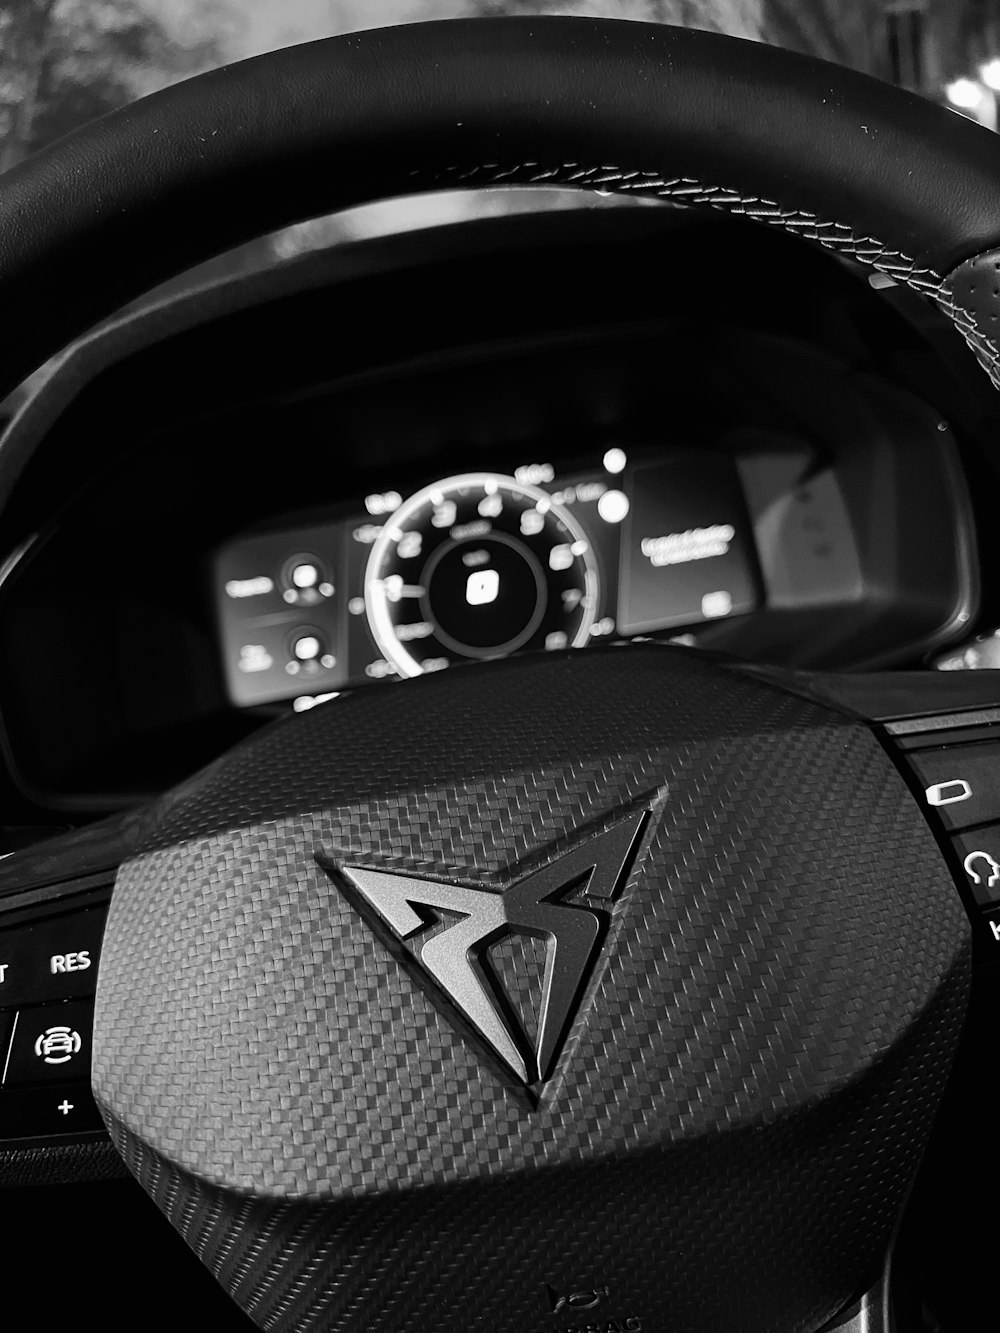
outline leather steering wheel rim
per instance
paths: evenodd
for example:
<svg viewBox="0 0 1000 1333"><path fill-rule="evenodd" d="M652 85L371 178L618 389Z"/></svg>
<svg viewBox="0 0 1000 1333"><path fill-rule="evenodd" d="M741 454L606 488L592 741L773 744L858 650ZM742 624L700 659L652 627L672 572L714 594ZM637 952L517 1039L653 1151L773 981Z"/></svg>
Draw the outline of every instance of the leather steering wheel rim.
<svg viewBox="0 0 1000 1333"><path fill-rule="evenodd" d="M560 1328L600 1305L607 1330L672 1328L813 1333L874 1278L927 1138L965 1010L969 930L932 833L882 746L860 720L781 686L678 650L642 647L502 662L349 699L261 733L136 818L116 883L102 958L94 1032L94 1090L113 1139L135 1175L252 1319L271 1329L458 1333L482 1320L503 1333ZM606 20L462 21L377 31L281 51L180 84L89 126L3 177L0 197L3 372L10 383L95 320L184 266L267 229L349 204L445 186L560 183L742 213L849 254L936 299L996 379L993 247L1000 239L1000 175L995 138L928 103L819 62L713 35ZM484 991L458 955L431 969L426 908L487 921L478 941L515 926L574 963L553 1037L539 1036L522 1078L485 1027ZM16 479L17 460L0 458L0 498Z"/></svg>
<svg viewBox="0 0 1000 1333"><path fill-rule="evenodd" d="M998 360L992 251L1000 242L1000 158L995 135L924 99L826 62L720 35L623 21L552 18L450 21L383 29L287 48L184 81L93 122L5 174L0 191L0 297L6 315L0 339L0 389L10 387L89 325L180 270L269 229L363 202L447 186L556 184L645 195L744 214L849 254L932 296L957 324L996 381Z"/></svg>

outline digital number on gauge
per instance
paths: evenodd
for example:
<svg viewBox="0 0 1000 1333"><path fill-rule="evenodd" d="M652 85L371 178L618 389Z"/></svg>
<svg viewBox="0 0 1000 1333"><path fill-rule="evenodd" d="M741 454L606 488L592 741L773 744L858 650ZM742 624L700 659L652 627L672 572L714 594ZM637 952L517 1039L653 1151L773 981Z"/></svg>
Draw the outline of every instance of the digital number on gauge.
<svg viewBox="0 0 1000 1333"><path fill-rule="evenodd" d="M384 655L402 675L410 677L460 662L503 656L526 649L578 647L587 642L595 619L599 592L597 564L587 538L573 517L542 490L501 475L478 473L449 478L422 489L388 516L371 552L365 578L365 602L372 631Z"/></svg>

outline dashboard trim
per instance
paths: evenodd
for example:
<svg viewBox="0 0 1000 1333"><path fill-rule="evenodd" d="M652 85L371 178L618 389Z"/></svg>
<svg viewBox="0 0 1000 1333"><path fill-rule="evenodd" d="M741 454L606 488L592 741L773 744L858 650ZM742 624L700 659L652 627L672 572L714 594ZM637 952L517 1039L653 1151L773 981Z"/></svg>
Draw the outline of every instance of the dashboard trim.
<svg viewBox="0 0 1000 1333"><path fill-rule="evenodd" d="M16 415L0 445L0 497L9 490L18 469L73 400L106 370L120 367L135 355L175 336L210 327L228 314L263 309L281 298L414 267L414 248L424 265L451 263L455 255L479 258L496 250L500 239L506 248L565 246L567 237L616 244L631 237L651 241L676 228L703 229L716 245L739 236L760 254L791 254L795 243L769 234L746 236L739 223L725 218L694 218L682 211L651 208L499 219L453 225L423 233L355 244L295 261L277 269L212 284L199 292L178 297L165 294L148 309L127 315L98 330L76 346ZM337 388L425 372L430 366L474 365L486 354L511 354L552 339L531 330L521 337L509 336L468 345L444 346L361 370L349 368L332 379ZM4 718L0 715L0 746L19 794L45 810L105 813L129 807L155 793L151 791L53 792L29 782L12 754ZM671 326L672 318L602 320L596 308L592 328L559 331L559 342L566 347L593 344L599 338L631 336ZM965 525L958 535L964 572L962 603L934 638L937 647L958 627L965 629L979 594L974 580L972 531ZM810 252L800 260L847 290L865 288L864 299L874 311L883 302L841 262ZM4 596L13 578L45 547L48 532L23 532L0 591ZM967 519L972 511L950 429L950 446L942 449L958 483L954 495ZM282 711L264 706L256 715L273 718ZM307 389L306 398L332 387ZM810 289L814 300L821 283ZM890 319L902 322L895 310Z"/></svg>

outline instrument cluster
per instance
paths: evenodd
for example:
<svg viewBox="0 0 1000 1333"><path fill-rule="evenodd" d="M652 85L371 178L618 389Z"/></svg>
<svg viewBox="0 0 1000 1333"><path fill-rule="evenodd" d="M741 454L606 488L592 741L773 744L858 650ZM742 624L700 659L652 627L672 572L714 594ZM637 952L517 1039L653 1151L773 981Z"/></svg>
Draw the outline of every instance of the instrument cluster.
<svg viewBox="0 0 1000 1333"><path fill-rule="evenodd" d="M213 580L227 690L234 705L247 706L292 698L302 708L347 686L429 672L524 651L559 651L609 639L674 633L684 627L752 611L761 600L761 582L750 516L737 462L731 455L703 450L629 451L612 446L594 467L562 477L550 463L528 463L508 473L476 471L431 481L405 498L396 489L367 495L354 511L241 535L215 554Z"/></svg>

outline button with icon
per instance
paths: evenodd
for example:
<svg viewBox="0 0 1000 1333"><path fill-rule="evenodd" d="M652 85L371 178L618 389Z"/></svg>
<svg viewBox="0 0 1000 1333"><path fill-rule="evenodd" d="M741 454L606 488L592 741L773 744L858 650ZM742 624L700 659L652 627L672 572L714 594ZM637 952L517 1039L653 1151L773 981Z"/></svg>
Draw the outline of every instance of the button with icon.
<svg viewBox="0 0 1000 1333"><path fill-rule="evenodd" d="M103 1130L104 1125L87 1083L74 1082L59 1084L47 1084L31 1087L5 1088L0 1094L0 1140L80 1134Z"/></svg>
<svg viewBox="0 0 1000 1333"><path fill-rule="evenodd" d="M1000 742L965 744L912 752L908 756L921 781L927 806L935 818L947 828L957 830L1000 819Z"/></svg>
<svg viewBox="0 0 1000 1333"><path fill-rule="evenodd" d="M956 836L954 843L961 864L963 877L978 904L984 908L1000 903L1000 826L995 825Z"/></svg>
<svg viewBox="0 0 1000 1333"><path fill-rule="evenodd" d="M91 1037L93 1022L93 1000L24 1008L17 1011L3 1087L29 1082L89 1077Z"/></svg>
<svg viewBox="0 0 1000 1333"><path fill-rule="evenodd" d="M935 806L949 805L968 800L973 797L973 791L968 781L964 779L954 779L949 781L936 783L926 788L925 795L928 804Z"/></svg>
<svg viewBox="0 0 1000 1333"><path fill-rule="evenodd" d="M0 1008L13 1008L94 994L107 907L102 906L48 918L10 930L0 930Z"/></svg>

